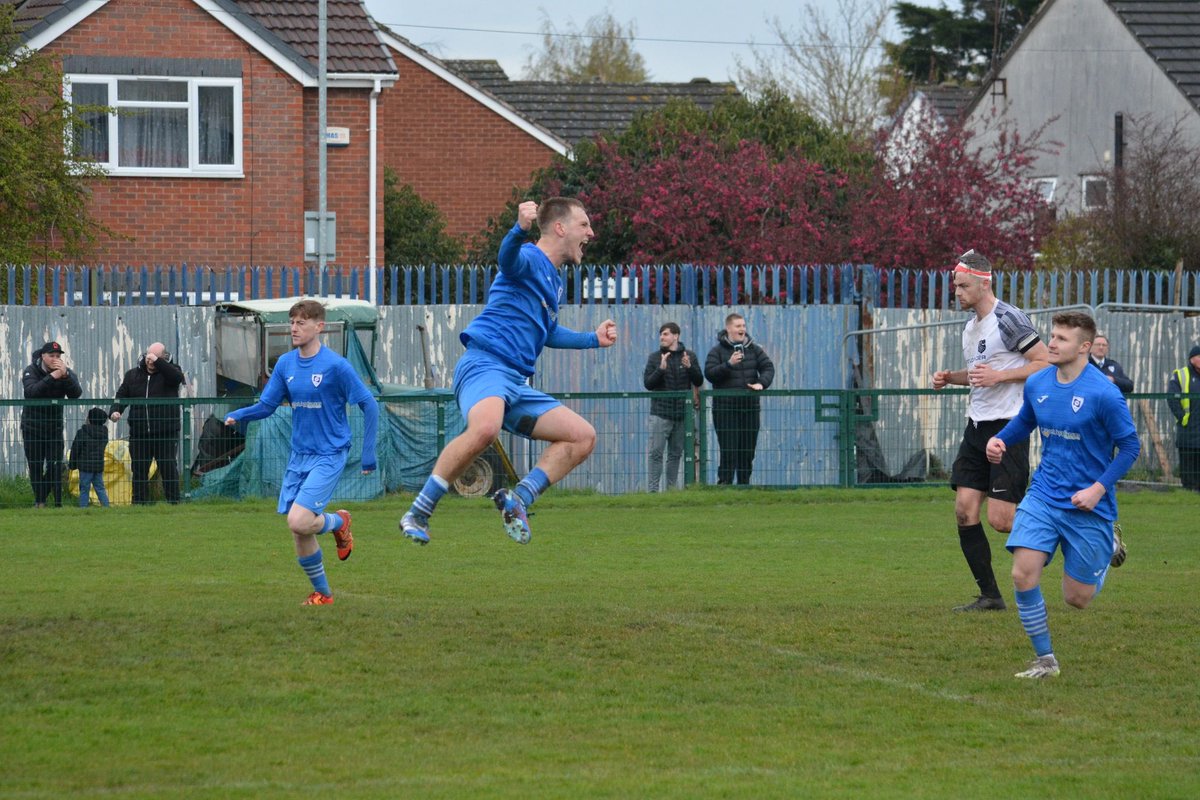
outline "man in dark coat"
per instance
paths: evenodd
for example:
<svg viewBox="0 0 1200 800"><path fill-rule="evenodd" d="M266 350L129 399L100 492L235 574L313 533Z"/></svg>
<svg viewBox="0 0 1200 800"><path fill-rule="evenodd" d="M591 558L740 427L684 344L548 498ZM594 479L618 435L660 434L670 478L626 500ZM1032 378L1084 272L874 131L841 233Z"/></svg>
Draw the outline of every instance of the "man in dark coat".
<svg viewBox="0 0 1200 800"><path fill-rule="evenodd" d="M720 390L740 390L737 396L717 396L713 398L713 423L720 449L718 484L749 484L760 425L760 404L757 392L769 388L774 378L774 365L763 349L747 334L744 317L735 313L726 317L724 329L719 332L717 345L708 353L704 374L714 388Z"/></svg>
<svg viewBox="0 0 1200 800"><path fill-rule="evenodd" d="M1133 383L1119 363L1108 357L1109 351L1109 343L1107 337L1098 334L1095 338L1089 358L1090 363L1097 367L1124 395L1133 392Z"/></svg>
<svg viewBox="0 0 1200 800"><path fill-rule="evenodd" d="M39 405L23 407L20 423L25 455L28 462L35 507L45 507L48 498L52 493L55 507L61 507L64 439L63 410L62 405ZM25 399L51 399L78 398L83 394L77 375L63 363L64 350L58 342L48 342L34 353L32 363L24 369L22 380Z"/></svg>
<svg viewBox="0 0 1200 800"><path fill-rule="evenodd" d="M156 342L150 346L134 368L127 371L110 408L110 417L114 422L120 419L127 406L131 405L128 416L129 432L129 448L132 477L132 503L145 504L149 502L149 473L151 462L156 462L162 481L164 495L169 502L178 503L180 495L177 455L180 426L180 406L161 404L152 405L123 403L128 398L177 398L185 379L182 369L173 363L163 344Z"/></svg>
<svg viewBox="0 0 1200 800"><path fill-rule="evenodd" d="M686 438L685 417L687 398L652 398L649 425L648 462L648 492L658 492L663 471L663 451L665 445L667 451L666 470L666 489L677 486L680 463ZM644 371L644 387L650 391L686 391L703 384L703 376L696 354L687 350L680 341L680 328L676 322L666 322L659 328L660 347L649 355Z"/></svg>
<svg viewBox="0 0 1200 800"><path fill-rule="evenodd" d="M1179 456L1179 472L1183 488L1200 492L1200 343L1190 349L1187 363L1172 372L1168 384L1168 404L1176 422L1176 444Z"/></svg>

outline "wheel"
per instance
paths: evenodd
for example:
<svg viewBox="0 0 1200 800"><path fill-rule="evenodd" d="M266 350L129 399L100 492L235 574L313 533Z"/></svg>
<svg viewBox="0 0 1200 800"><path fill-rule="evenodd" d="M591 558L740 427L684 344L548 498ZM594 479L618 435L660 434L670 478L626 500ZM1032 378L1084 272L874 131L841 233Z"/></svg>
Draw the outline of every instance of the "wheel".
<svg viewBox="0 0 1200 800"><path fill-rule="evenodd" d="M476 458L467 468L460 477L453 482L453 488L460 495L466 497L485 497L493 491L497 476L492 461L484 454Z"/></svg>

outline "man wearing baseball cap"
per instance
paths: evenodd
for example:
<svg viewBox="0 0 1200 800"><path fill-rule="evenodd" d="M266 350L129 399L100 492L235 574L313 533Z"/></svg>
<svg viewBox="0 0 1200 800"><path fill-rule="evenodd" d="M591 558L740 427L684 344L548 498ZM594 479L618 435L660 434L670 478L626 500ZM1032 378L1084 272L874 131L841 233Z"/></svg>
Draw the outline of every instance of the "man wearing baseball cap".
<svg viewBox="0 0 1200 800"><path fill-rule="evenodd" d="M55 507L62 507L63 454L64 448L63 406L54 404L39 404L23 407L21 418L21 431L25 455L28 462L35 507L45 507L49 496L53 494ZM82 388L76 374L66 366L63 360L64 350L58 341L50 341L34 352L32 363L25 368L22 376L24 397L31 400L78 398L82 395Z"/></svg>

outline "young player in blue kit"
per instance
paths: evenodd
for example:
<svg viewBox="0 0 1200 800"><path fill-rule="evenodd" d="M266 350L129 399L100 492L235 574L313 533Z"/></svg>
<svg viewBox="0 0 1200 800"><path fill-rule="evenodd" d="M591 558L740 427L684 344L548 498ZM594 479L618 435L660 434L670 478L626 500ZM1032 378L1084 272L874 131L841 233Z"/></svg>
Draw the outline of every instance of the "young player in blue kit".
<svg viewBox="0 0 1200 800"><path fill-rule="evenodd" d="M1059 675L1060 668L1051 646L1046 609L1040 586L1042 572L1060 546L1063 553L1063 598L1070 606L1085 608L1102 587L1110 566L1119 563L1115 557L1123 547L1112 526L1117 516L1115 486L1135 462L1141 447L1127 404L1119 389L1098 370L1088 368L1088 355L1097 330L1093 319L1083 312L1069 312L1055 315L1048 349L1052 366L1027 378L1021 410L987 445L987 457L996 464L1010 444L1025 440L1035 426L1040 429L1043 456L1029 490L1018 509L1006 547L1014 554L1012 572L1019 616L1037 656L1017 678L1044 678Z"/></svg>
<svg viewBox="0 0 1200 800"><path fill-rule="evenodd" d="M376 470L376 435L379 411L376 401L347 359L323 346L318 338L325 326L325 307L315 300L303 300L294 304L289 311L292 344L296 347L279 358L257 404L229 413L224 423L228 426L269 417L285 400L292 406L291 452L280 491L277 513L286 513L288 525L293 535L298 561L314 588L302 605L329 605L335 602L324 569L318 534L333 533L339 559L346 560L352 553L351 515L346 511L324 512L343 472L350 447L351 434L346 412L347 403L357 404L364 414L364 437L361 459L363 475Z"/></svg>
<svg viewBox="0 0 1200 800"><path fill-rule="evenodd" d="M616 340L616 325L607 319L593 332L577 332L558 324L558 311L564 288L558 269L564 263L580 264L586 243L594 236L586 210L578 200L552 197L539 205L529 200L519 205L517 222L504 238L499 251L500 272L490 289L487 305L459 337L467 350L455 367L453 387L456 399L468 428L446 446L437 459L432 473L399 524L406 537L421 545L429 543L429 518L449 486L496 438L502 428L528 438L550 442L533 469L512 491L503 488L492 495L508 535L520 544L528 543L531 535L526 511L543 491L585 460L595 445L596 431L587 421L546 394L533 389L528 383L543 347L582 349L611 346ZM536 218L541 236L536 244L523 243Z"/></svg>

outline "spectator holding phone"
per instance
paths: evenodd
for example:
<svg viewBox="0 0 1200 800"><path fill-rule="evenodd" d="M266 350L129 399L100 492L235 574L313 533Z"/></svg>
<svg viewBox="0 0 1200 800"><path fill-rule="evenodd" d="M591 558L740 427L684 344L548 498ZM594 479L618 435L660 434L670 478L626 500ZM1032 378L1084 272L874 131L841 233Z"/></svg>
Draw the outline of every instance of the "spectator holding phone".
<svg viewBox="0 0 1200 800"><path fill-rule="evenodd" d="M110 419L116 423L128 408L129 444L132 478L132 501L136 506L151 503L149 471L153 461L161 477L164 495L169 503L178 503L180 499L180 482L177 455L181 427L180 418L181 406L172 404L128 404L130 398L177 398L186 379L182 369L171 360L171 356L162 343L156 342L149 346L134 368L127 371L110 408Z"/></svg>
<svg viewBox="0 0 1200 800"><path fill-rule="evenodd" d="M663 471L663 451L667 451L665 488L677 487L680 466L686 437L686 400L681 398L652 398L651 403L648 444L648 492L659 492ZM688 350L680 341L680 326L674 322L665 322L660 327L658 349L650 353L644 369L644 387L650 391L687 391L702 385L704 379L696 354Z"/></svg>
<svg viewBox="0 0 1200 800"><path fill-rule="evenodd" d="M64 440L63 406L54 404L28 405L22 409L20 427L36 508L45 507L51 498L55 507L62 506L62 475ZM34 352L32 362L24 369L22 377L24 398L38 400L80 398L82 390L78 377L64 362L64 350L58 342L51 341Z"/></svg>
<svg viewBox="0 0 1200 800"><path fill-rule="evenodd" d="M712 405L713 423L720 449L717 484L749 484L760 425L760 403L757 393L770 387L774 377L774 365L763 349L748 336L744 318L739 314L733 313L726 317L724 329L718 332L717 345L708 353L704 374L715 390L737 390L738 394L714 396Z"/></svg>

